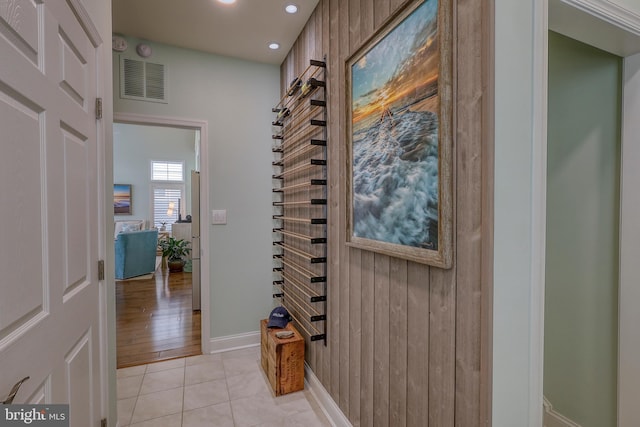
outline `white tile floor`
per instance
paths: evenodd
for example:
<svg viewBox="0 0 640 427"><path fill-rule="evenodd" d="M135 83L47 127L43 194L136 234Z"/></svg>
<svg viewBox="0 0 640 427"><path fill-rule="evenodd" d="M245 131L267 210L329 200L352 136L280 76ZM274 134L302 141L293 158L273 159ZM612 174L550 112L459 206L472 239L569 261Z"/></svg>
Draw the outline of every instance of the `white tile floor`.
<svg viewBox="0 0 640 427"><path fill-rule="evenodd" d="M117 370L118 414L119 427L197 427L201 426L214 427L322 427L331 425L321 411L310 392L306 390L278 397L274 397L260 366L260 347L254 347L220 354L195 356Z"/></svg>

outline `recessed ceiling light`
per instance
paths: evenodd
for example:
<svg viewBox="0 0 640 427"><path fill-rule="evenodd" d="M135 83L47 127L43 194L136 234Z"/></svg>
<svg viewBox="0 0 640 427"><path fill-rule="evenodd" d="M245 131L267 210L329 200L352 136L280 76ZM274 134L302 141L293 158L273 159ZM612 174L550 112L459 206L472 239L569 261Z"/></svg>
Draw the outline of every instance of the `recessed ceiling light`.
<svg viewBox="0 0 640 427"><path fill-rule="evenodd" d="M217 0L221 3L226 4L232 4L236 2L236 0Z"/></svg>
<svg viewBox="0 0 640 427"><path fill-rule="evenodd" d="M293 14L297 12L298 11L298 7L294 4L289 4L285 7L285 11L288 13Z"/></svg>
<svg viewBox="0 0 640 427"><path fill-rule="evenodd" d="M270 42L268 46L270 49L275 50L279 49L280 46L279 43L275 42Z"/></svg>

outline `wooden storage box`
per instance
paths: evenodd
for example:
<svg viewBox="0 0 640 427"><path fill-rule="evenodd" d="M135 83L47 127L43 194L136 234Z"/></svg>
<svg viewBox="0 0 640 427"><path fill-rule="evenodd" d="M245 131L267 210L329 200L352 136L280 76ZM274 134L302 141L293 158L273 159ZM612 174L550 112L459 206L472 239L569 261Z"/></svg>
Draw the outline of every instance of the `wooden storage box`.
<svg viewBox="0 0 640 427"><path fill-rule="evenodd" d="M305 343L303 338L290 322L285 329L271 329L267 328L267 319L261 321L261 365L270 383L275 395L278 396L304 389L304 351ZM294 336L286 339L280 339L275 336L275 332L286 330L294 331Z"/></svg>

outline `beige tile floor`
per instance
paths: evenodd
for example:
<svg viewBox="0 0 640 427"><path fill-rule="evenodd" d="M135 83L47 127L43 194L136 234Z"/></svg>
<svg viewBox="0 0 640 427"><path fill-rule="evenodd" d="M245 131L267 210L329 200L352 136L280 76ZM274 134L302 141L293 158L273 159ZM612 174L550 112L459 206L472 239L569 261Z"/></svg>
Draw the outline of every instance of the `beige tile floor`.
<svg viewBox="0 0 640 427"><path fill-rule="evenodd" d="M322 427L331 425L323 414L310 392L306 390L274 398L259 362L260 352L259 346L218 354L189 357L117 370L118 414L119 427L197 427L201 426L214 427Z"/></svg>

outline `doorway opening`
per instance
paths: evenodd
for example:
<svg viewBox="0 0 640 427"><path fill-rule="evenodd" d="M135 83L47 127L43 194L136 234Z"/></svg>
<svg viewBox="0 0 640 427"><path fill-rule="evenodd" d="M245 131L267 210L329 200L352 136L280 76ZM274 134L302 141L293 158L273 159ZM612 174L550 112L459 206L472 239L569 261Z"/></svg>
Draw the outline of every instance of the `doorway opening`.
<svg viewBox="0 0 640 427"><path fill-rule="evenodd" d="M551 31L549 38L547 177L545 308L544 396L547 400L547 421L568 420L583 427L617 425L618 290L620 191L620 167L623 58Z"/></svg>
<svg viewBox="0 0 640 427"><path fill-rule="evenodd" d="M200 265L201 243L199 236L201 214L207 202L199 178L207 174L200 167L200 159L203 148L200 141L206 141L206 123L186 120L116 113L114 117L114 183L131 185L130 214L114 216L116 223L129 220L140 221L145 229L157 230L159 242L171 238L188 242L190 250L185 260L183 271L170 272L162 255L162 245L155 247L156 262L154 271L147 274L116 281L116 355L118 368L140 365L152 362L200 354L208 352L208 291L201 291L201 284L208 276L208 271ZM164 164L166 174L158 173Z"/></svg>
<svg viewBox="0 0 640 427"><path fill-rule="evenodd" d="M621 427L636 425L639 411L635 398L640 370L636 368L640 347L636 332L638 292L628 290L637 288L637 272L630 283L627 271L636 271L638 245L625 246L625 241L637 233L638 202L634 196L639 177L631 172L638 160L637 116L640 106L637 100L640 66L640 33L632 30L618 10L584 9L555 0L550 0L548 14L542 21L553 31L541 46L541 71L534 80L544 91L536 126L545 130L539 142L542 146L533 162L538 164L534 181L547 191L538 194L537 203L547 214L534 235L541 236L543 248L546 233L546 258L540 264L546 280L541 281L544 298L544 327L540 337L544 336L544 363L545 425L573 426L614 425ZM570 365L563 361L564 356L572 358ZM542 385L542 369L539 378Z"/></svg>

